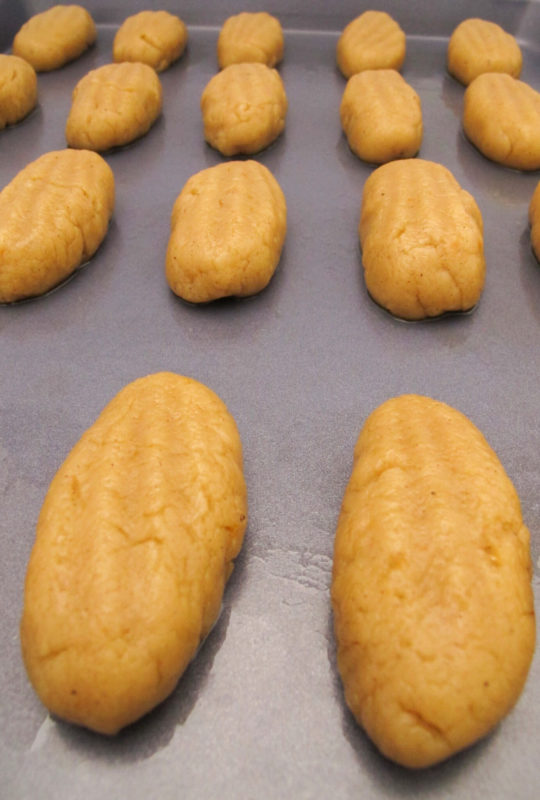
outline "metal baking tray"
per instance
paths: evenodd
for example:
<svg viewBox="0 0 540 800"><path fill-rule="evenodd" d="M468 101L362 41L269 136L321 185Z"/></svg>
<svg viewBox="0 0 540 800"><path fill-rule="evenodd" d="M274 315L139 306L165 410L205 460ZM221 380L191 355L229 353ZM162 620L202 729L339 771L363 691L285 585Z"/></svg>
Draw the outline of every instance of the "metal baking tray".
<svg viewBox="0 0 540 800"><path fill-rule="evenodd" d="M115 173L118 202L107 238L95 257L65 285L41 299L0 309L1 378L0 383L0 630L0 796L7 798L312 798L535 798L539 796L540 660L535 657L526 687L514 710L487 739L440 765L421 772L406 771L381 757L347 711L336 669L329 592L334 531L357 435L367 415L388 397L407 392L425 393L460 409L484 432L516 486L531 533L536 603L540 608L540 537L538 480L540 460L540 267L530 249L527 206L540 175L509 170L484 159L464 137L460 123L463 88L445 72L447 39L458 22L471 15L492 19L517 36L524 51L523 79L540 89L540 5L515 1L466 3L390 2L369 5L392 13L408 34L403 74L422 98L425 131L420 156L445 164L476 199L484 217L487 282L480 303L472 314L413 324L396 321L368 298L363 281L357 230L363 183L373 169L351 154L340 128L338 109L345 82L334 65L338 32L363 9L351 0L338 4L276 0L266 8L282 19L287 49L281 70L290 103L285 134L257 157L279 180L288 201L288 234L281 263L268 288L256 297L195 307L175 298L164 281L164 263L172 205L188 176L223 159L203 142L199 102L202 89L217 69L215 49L219 26L230 13L262 7L256 2L191 2L165 4L187 22L190 36L187 54L163 75L164 113L146 137L105 157ZM221 617L171 697L147 717L110 740L50 718L30 687L20 658L18 628L25 571L44 494L59 464L110 398L132 379L164 368L204 381L223 398L237 421L243 441L250 517L244 547L225 594ZM86 2L99 27L98 44L63 70L39 75L39 106L25 121L0 133L0 186L41 153L66 146L63 133L73 86L89 69L110 61L114 30L129 13L160 3ZM21 21L49 4L0 0L0 45L7 52Z"/></svg>

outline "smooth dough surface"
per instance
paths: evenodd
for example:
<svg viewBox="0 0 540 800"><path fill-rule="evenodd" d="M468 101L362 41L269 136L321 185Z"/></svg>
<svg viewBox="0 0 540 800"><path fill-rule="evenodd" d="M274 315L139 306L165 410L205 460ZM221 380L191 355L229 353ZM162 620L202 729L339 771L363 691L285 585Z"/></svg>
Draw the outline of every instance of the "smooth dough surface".
<svg viewBox="0 0 540 800"><path fill-rule="evenodd" d="M113 43L113 61L118 62L141 62L153 67L156 71L160 72L166 69L181 56L187 43L188 35L187 27L181 19L177 16L165 11L154 11L146 10L126 18L116 33Z"/></svg>
<svg viewBox="0 0 540 800"><path fill-rule="evenodd" d="M366 70L351 76L344 91L340 108L340 120L351 150L362 159L368 162L379 164L398 158L407 158L415 156L420 148L423 132L421 102L418 95L396 70L379 70Z"/></svg>
<svg viewBox="0 0 540 800"><path fill-rule="evenodd" d="M219 614L224 588L243 540L247 510L240 438L234 421L223 402L210 389L194 380L170 373L158 373L132 382L113 399L72 450L51 483L40 514L26 578L21 632L22 652L30 680L45 707L65 720L111 735L146 713L169 695Z"/></svg>
<svg viewBox="0 0 540 800"><path fill-rule="evenodd" d="M147 133L161 112L162 104L162 88L160 80L153 68L145 64L125 62L117 64L107 64L89 72L77 84L72 95L72 103L65 130L67 144L72 147L103 151L113 147L125 145Z"/></svg>
<svg viewBox="0 0 540 800"><path fill-rule="evenodd" d="M257 293L268 284L278 264L286 233L286 201L280 186L267 168L255 161L232 161L203 170L190 178L174 204L171 220L171 231L166 260L166 275L170 288L183 299L193 302L205 302L228 296L245 296Z"/></svg>
<svg viewBox="0 0 540 800"><path fill-rule="evenodd" d="M462 189L449 170L437 163L420 159L407 159L388 163L375 169L364 185L359 232L366 287L374 300L396 316L410 320L436 316L445 312L470 310L478 301L484 285L485 263L483 248L483 224L480 211L473 197Z"/></svg>
<svg viewBox="0 0 540 800"><path fill-rule="evenodd" d="M284 129L287 110L287 99L283 83L277 71L259 63L242 63L228 66L210 79L201 96L201 106L205 140L213 147L226 156L241 154L253 154L263 149L273 142Z"/></svg>
<svg viewBox="0 0 540 800"><path fill-rule="evenodd" d="M337 527L334 553L332 598L339 667L348 706L383 755L409 768L427 767L452 755L488 733L515 704L525 683L536 640L528 530L522 519L519 499L498 458L474 424L453 408L424 396L408 395L388 400L370 415L356 443L352 475L346 490Z"/></svg>
<svg viewBox="0 0 540 800"><path fill-rule="evenodd" d="M50 71L58 68L80 56L96 40L96 29L93 19L87 10L79 5L57 5L31 17L21 28L14 38L12 48L13 54L22 57L32 65L36 71Z"/></svg>
<svg viewBox="0 0 540 800"><path fill-rule="evenodd" d="M62 281L94 254L105 236L114 205L114 175L102 157L90 151L67 150L48 152L25 167L0 193L0 302L8 303L44 293Z"/></svg>
<svg viewBox="0 0 540 800"><path fill-rule="evenodd" d="M507 73L516 78L520 76L522 65L522 55L521 50L515 38L496 23L478 18L473 18L462 21L456 28L449 41L447 53L447 65L449 73L466 86L479 75L484 73L495 72Z"/></svg>
<svg viewBox="0 0 540 800"><path fill-rule="evenodd" d="M37 100L37 78L34 68L25 60L17 56L12 55L0 54L0 130L23 119L35 107Z"/></svg>
<svg viewBox="0 0 540 800"><path fill-rule="evenodd" d="M367 10L349 23L343 31L338 41L336 55L338 66L344 77L348 78L357 73L367 69L394 69L399 70L403 63L406 53L406 37L398 23L387 12Z"/></svg>
<svg viewBox="0 0 540 800"><path fill-rule="evenodd" d="M529 221L531 228L531 243L536 257L540 262L540 181L536 186L529 205Z"/></svg>
<svg viewBox="0 0 540 800"><path fill-rule="evenodd" d="M281 24L277 18L265 12L243 12L227 18L220 31L217 44L218 63L221 69L234 63L253 62L263 63L272 68L282 60L284 48L284 39Z"/></svg>
<svg viewBox="0 0 540 800"><path fill-rule="evenodd" d="M540 93L524 82L502 73L484 73L473 80L465 91L463 111L463 128L470 141L488 158L505 166L527 171L540 168Z"/></svg>

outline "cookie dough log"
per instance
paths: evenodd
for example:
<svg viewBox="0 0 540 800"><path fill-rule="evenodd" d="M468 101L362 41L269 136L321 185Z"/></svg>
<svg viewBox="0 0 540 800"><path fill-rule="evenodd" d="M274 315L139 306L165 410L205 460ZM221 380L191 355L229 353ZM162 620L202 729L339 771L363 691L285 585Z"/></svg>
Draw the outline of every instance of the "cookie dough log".
<svg viewBox="0 0 540 800"><path fill-rule="evenodd" d="M226 19L219 33L217 45L217 54L219 67L223 68L232 64L246 62L255 62L265 64L269 67L273 67L283 59L284 39L281 24L277 18L265 12L243 12Z"/></svg>
<svg viewBox="0 0 540 800"><path fill-rule="evenodd" d="M140 12L125 19L116 34L113 43L113 62L142 62L152 67L158 72L165 70L183 54L188 40L188 33L187 28L183 21L177 16L165 11L152 11L148 10Z"/></svg>
<svg viewBox="0 0 540 800"><path fill-rule="evenodd" d="M343 31L338 41L336 54L338 66L344 77L348 78L357 73L367 69L400 69L404 61L406 53L406 39L405 34L397 22L386 12L368 10L350 22Z"/></svg>
<svg viewBox="0 0 540 800"><path fill-rule="evenodd" d="M487 734L514 706L525 682L534 649L535 631L528 530L523 522L517 494L497 457L477 428L461 412L427 397L408 395L386 401L369 416L355 446L353 471L346 490L337 527L333 567L332 598L339 667L347 703L355 717L383 754L407 768L426 767L447 758Z"/></svg>
<svg viewBox="0 0 540 800"><path fill-rule="evenodd" d="M91 71L78 82L72 94L72 103L65 130L67 144L71 147L102 151L127 144L147 133L160 114L162 106L162 88L160 80L153 68L145 64L124 62L119 64L108 64Z"/></svg>
<svg viewBox="0 0 540 800"><path fill-rule="evenodd" d="M351 149L360 159L379 165L395 159L414 157L418 152L422 141L423 129L421 103L418 94L402 77L396 70L366 70L351 77L346 85L340 108L341 124Z"/></svg>
<svg viewBox="0 0 540 800"><path fill-rule="evenodd" d="M465 91L462 123L465 134L484 156L502 165L526 171L540 168L540 93L527 84L504 73L484 73L473 80Z"/></svg>
<svg viewBox="0 0 540 800"><path fill-rule="evenodd" d="M0 302L7 303L44 293L63 281L79 266L91 257L104 239L113 210L115 191L113 173L102 157L93 152L63 150L46 153L20 171L0 193Z"/></svg>
<svg viewBox="0 0 540 800"><path fill-rule="evenodd" d="M21 28L14 38L12 48L13 54L22 57L32 65L37 72L54 70L79 57L96 40L96 29L93 19L86 9L77 5L57 5L31 17Z"/></svg>
<svg viewBox="0 0 540 800"><path fill-rule="evenodd" d="M201 106L205 140L213 147L226 156L241 154L254 154L270 145L284 130L288 103L282 79L276 70L259 63L242 63L228 66L210 79L201 96Z"/></svg>
<svg viewBox="0 0 540 800"><path fill-rule="evenodd" d="M37 103L37 78L34 68L25 60L17 56L12 55L0 54L0 130L21 120L28 115Z"/></svg>
<svg viewBox="0 0 540 800"><path fill-rule="evenodd" d="M29 677L42 702L54 715L105 734L113 734L150 711L170 694L219 614L223 592L242 542L247 514L241 445L236 425L223 402L208 388L194 380L171 373L157 373L130 383L113 399L72 450L51 483L40 514L26 578L21 632L22 652Z"/></svg>
<svg viewBox="0 0 540 800"><path fill-rule="evenodd" d="M507 73L516 78L520 76L522 65L522 52L515 38L496 23L478 18L471 18L461 22L456 28L450 38L447 53L447 66L449 73L466 86L479 75L488 72L498 72Z"/></svg>
<svg viewBox="0 0 540 800"><path fill-rule="evenodd" d="M286 233L286 201L280 186L267 168L252 160L227 162L201 171L188 180L174 205L171 220L171 232L166 259L166 275L168 283L173 292L188 301L197 303L210 301L227 296L245 296L255 294L267 286L279 262Z"/></svg>
<svg viewBox="0 0 540 800"><path fill-rule="evenodd" d="M480 211L473 197L462 189L449 170L439 164L421 159L407 159L388 163L375 169L364 185L359 232L366 287L374 300L397 317L414 320L437 316L445 312L470 310L478 301L484 285L485 265L483 246L483 224Z"/></svg>

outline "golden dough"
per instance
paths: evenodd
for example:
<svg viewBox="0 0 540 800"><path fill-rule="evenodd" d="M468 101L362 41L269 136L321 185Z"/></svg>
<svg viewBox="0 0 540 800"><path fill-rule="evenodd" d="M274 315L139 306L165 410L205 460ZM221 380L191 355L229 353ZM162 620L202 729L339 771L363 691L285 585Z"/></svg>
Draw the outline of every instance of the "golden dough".
<svg viewBox="0 0 540 800"><path fill-rule="evenodd" d="M37 100L37 78L34 68L25 60L17 56L12 55L0 54L0 130L23 119L35 107Z"/></svg>
<svg viewBox="0 0 540 800"><path fill-rule="evenodd" d="M73 92L72 103L65 129L67 144L72 147L103 151L113 147L125 145L147 133L161 112L162 104L162 89L160 81L154 69L145 64L124 62L117 64L108 64L91 71L78 82Z"/></svg>
<svg viewBox="0 0 540 800"><path fill-rule="evenodd" d="M343 31L338 41L336 55L338 66L344 77L348 78L357 73L367 69L400 69L405 58L406 50L406 37L398 23L386 12L368 10L350 22Z"/></svg>
<svg viewBox="0 0 540 800"><path fill-rule="evenodd" d="M197 381L170 373L157 373L130 383L112 400L72 450L51 483L39 517L35 541L27 571L21 631L22 652L30 680L45 707L65 720L111 735L148 712L170 694L219 614L224 587L242 543L247 513L241 446L235 422L218 396Z"/></svg>
<svg viewBox="0 0 540 800"><path fill-rule="evenodd" d="M496 23L482 19L473 18L462 21L456 28L449 41L447 53L447 63L448 71L458 80L466 86L479 75L488 72L500 72L507 73L516 78L520 76L522 65L522 55L521 50L514 36L506 32Z"/></svg>
<svg viewBox="0 0 540 800"><path fill-rule="evenodd" d="M271 279L279 261L286 233L286 202L282 191L274 177L267 168L255 161L232 161L200 171L188 180L174 204L171 220L171 233L166 260L166 275L170 288L183 299L193 302L206 302L231 295L240 296L252 295L263 289Z"/></svg>
<svg viewBox="0 0 540 800"><path fill-rule="evenodd" d="M243 63L230 65L211 78L201 95L201 108L203 120L205 140L213 147L226 156L241 154L253 154L263 149L273 142L284 129L287 110L287 99L283 83L277 71L259 63Z"/></svg>
<svg viewBox="0 0 540 800"><path fill-rule="evenodd" d="M257 62L273 67L283 59L284 43L283 32L279 19L265 12L242 12L227 19L220 30L217 46L218 65L223 68L232 64L246 62Z"/></svg>
<svg viewBox="0 0 540 800"><path fill-rule="evenodd" d="M65 279L80 265L88 260L97 249L105 236L114 205L114 175L102 157L90 151L73 151L67 150L48 152L25 167L0 193L0 302L11 302L44 293Z"/></svg>
<svg viewBox="0 0 540 800"><path fill-rule="evenodd" d="M182 20L177 16L164 11L148 11L140 12L125 19L116 34L113 43L113 62L141 62L153 67L156 71L160 72L166 69L181 56L187 43L188 33L186 26Z"/></svg>
<svg viewBox="0 0 540 800"><path fill-rule="evenodd" d="M344 496L336 534L333 569L332 598L339 667L348 706L375 744L387 757L409 768L427 767L452 755L487 734L516 703L525 682L534 650L535 627L528 531L522 518L518 496L496 455L478 430L465 416L443 403L424 397L408 395L388 400L370 415L356 443L352 474Z"/></svg>
<svg viewBox="0 0 540 800"><path fill-rule="evenodd" d="M37 72L54 70L79 57L96 40L96 29L93 19L87 10L77 5L57 5L31 17L21 28L14 38L12 49L14 55L18 55L30 63Z"/></svg>
<svg viewBox="0 0 540 800"><path fill-rule="evenodd" d="M533 250L537 259L540 260L540 181L536 187L531 199L529 206L529 221L531 228L531 242Z"/></svg>

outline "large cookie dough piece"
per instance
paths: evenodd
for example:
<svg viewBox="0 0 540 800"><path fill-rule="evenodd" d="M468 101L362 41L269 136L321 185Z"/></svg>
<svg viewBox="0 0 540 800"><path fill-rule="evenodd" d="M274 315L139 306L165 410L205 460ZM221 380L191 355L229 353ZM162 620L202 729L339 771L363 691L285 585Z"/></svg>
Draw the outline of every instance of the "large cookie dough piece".
<svg viewBox="0 0 540 800"><path fill-rule="evenodd" d="M257 293L268 284L278 264L286 233L286 202L282 191L274 177L267 168L255 161L233 161L203 170L190 178L174 204L171 220L171 233L166 260L166 275L170 288L183 299L193 302L205 302L228 296L245 296Z"/></svg>
<svg viewBox="0 0 540 800"><path fill-rule="evenodd" d="M21 28L14 38L12 49L14 55L18 55L30 63L37 72L54 70L79 57L96 39L96 29L93 19L87 10L77 5L57 5L31 17Z"/></svg>
<svg viewBox="0 0 540 800"><path fill-rule="evenodd" d="M240 439L233 419L222 402L210 389L191 379L168 373L159 373L132 382L113 399L72 450L51 483L41 511L27 573L21 631L22 650L29 677L44 705L60 718L111 735L148 712L169 695L219 614L224 587L243 539L247 511Z"/></svg>
<svg viewBox="0 0 540 800"><path fill-rule="evenodd" d="M528 530L523 523L518 496L497 457L477 428L458 411L427 397L409 395L388 400L369 416L356 444L352 474L344 496L335 541L332 594L339 667L347 702L357 720L384 755L407 767L426 767L446 758L487 734L514 705L523 687L534 651L535 631Z"/></svg>
<svg viewBox="0 0 540 800"><path fill-rule="evenodd" d="M44 293L62 281L94 254L105 236L114 205L114 179L112 171L102 157L93 152L64 150L47 153L25 167L0 193L0 301L5 303Z"/></svg>
<svg viewBox="0 0 540 800"><path fill-rule="evenodd" d="M181 56L187 43L188 33L186 26L182 20L177 16L164 11L152 11L146 10L126 18L116 33L113 43L113 61L118 62L142 62L160 72L166 69Z"/></svg>
<svg viewBox="0 0 540 800"><path fill-rule="evenodd" d="M458 80L466 86L479 75L488 72L500 72L507 73L516 78L520 76L522 65L522 55L521 50L515 38L494 22L476 18L472 18L463 21L456 27L449 41L447 53L447 63L448 71Z"/></svg>
<svg viewBox="0 0 540 800"><path fill-rule="evenodd" d="M474 79L465 91L463 113L463 127L468 138L486 157L505 166L527 171L540 168L540 93L527 84L504 73L485 73Z"/></svg>
<svg viewBox="0 0 540 800"><path fill-rule="evenodd" d="M284 41L282 27L277 18L265 12L243 12L227 18L220 31L217 46L218 63L221 68L237 63L248 62L263 63L272 68L282 60L284 48Z"/></svg>
<svg viewBox="0 0 540 800"><path fill-rule="evenodd" d="M336 55L338 66L344 77L348 78L357 73L367 69L394 69L399 70L405 58L406 50L406 37L398 23L386 12L368 10L350 22L343 31L338 41Z"/></svg>
<svg viewBox="0 0 540 800"><path fill-rule="evenodd" d="M205 141L226 156L241 154L253 154L263 149L273 142L284 129L287 110L287 99L282 80L277 71L259 63L243 63L230 65L211 78L201 95L201 108L203 120Z"/></svg>
<svg viewBox="0 0 540 800"><path fill-rule="evenodd" d="M67 144L72 147L101 151L127 144L147 133L161 112L162 104L162 89L160 81L154 69L145 64L124 62L119 64L108 64L91 71L78 82L72 94L72 103L65 129Z"/></svg>
<svg viewBox="0 0 540 800"><path fill-rule="evenodd" d="M370 176L364 186L359 232L366 287L375 301L395 315L410 320L436 316L445 312L470 310L478 301L484 285L485 263L483 248L483 225L480 211L473 197L462 189L449 170L439 164L421 159L406 159L388 163L376 169Z"/></svg>
<svg viewBox="0 0 540 800"><path fill-rule="evenodd" d="M37 101L37 78L34 68L25 60L17 56L12 55L0 54L0 130L23 119L35 106Z"/></svg>

